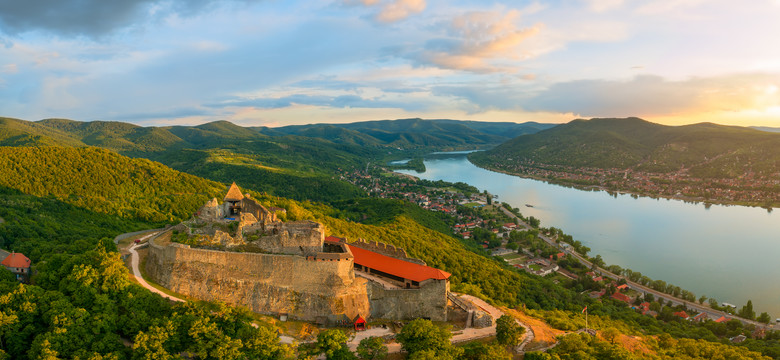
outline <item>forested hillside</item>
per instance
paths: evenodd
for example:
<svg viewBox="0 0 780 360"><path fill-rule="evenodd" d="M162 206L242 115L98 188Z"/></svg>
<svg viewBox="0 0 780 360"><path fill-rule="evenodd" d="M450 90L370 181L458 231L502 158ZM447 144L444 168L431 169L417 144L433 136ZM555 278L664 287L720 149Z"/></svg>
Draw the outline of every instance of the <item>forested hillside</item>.
<svg viewBox="0 0 780 360"><path fill-rule="evenodd" d="M685 168L690 169L691 174L706 177L734 177L749 172L767 176L780 171L780 134L759 131L754 129L705 123L681 126L668 126L651 123L637 118L605 119L578 120L533 134L520 136L491 150L474 154L470 157L476 162L485 164L506 163L532 163L577 167L628 169L653 172L670 172Z"/></svg>
<svg viewBox="0 0 780 360"><path fill-rule="evenodd" d="M209 199L224 193L224 185L174 170L149 160L128 158L107 150L94 148L30 147L0 147L0 186L15 189L25 194L41 197L48 197L95 212L119 216L125 218L135 218L150 222L173 222L190 217L193 210Z"/></svg>
<svg viewBox="0 0 780 360"><path fill-rule="evenodd" d="M0 120L0 143L12 146L47 146L54 145L72 147L96 146L108 149L128 156L158 161L180 171L224 182L230 182L240 179L249 186L278 195L303 200L329 201L351 198L362 195L359 190L333 176L339 169L363 166L368 159L378 155L377 150L356 145L338 144L323 139L286 135L270 137L250 128L241 127L225 121L218 121L197 126L143 127L127 123L94 121L84 122L62 119L48 119L35 122L5 118Z"/></svg>
<svg viewBox="0 0 780 360"><path fill-rule="evenodd" d="M552 124L543 124L531 122L523 123L462 121L454 120L426 120L418 119L410 119L367 121L343 124L320 124L288 126L270 129L266 128L258 128L258 130L269 135L290 134L326 139L338 143L378 147L395 147L407 149L451 150L470 149L495 145L520 135L533 133L556 126Z"/></svg>
<svg viewBox="0 0 780 360"><path fill-rule="evenodd" d="M186 351L198 358L284 358L294 350L280 344L273 326L251 327L248 312L215 304L171 304L129 282L126 268L121 264L109 238L117 233L151 226L144 214L187 217L211 196L222 196L225 186L176 171L148 160L128 158L105 150L93 148L24 147L2 148L3 186L0 198L7 206L0 210L0 229L6 249L26 252L35 262L39 274L33 277L34 285L17 285L0 270L0 345L14 359L61 358L110 359L166 358ZM354 240L359 237L404 247L410 255L451 273L452 289L474 294L500 305L533 309L567 327L580 321L577 315L586 304L591 310L591 317L611 326L620 326L623 333L645 336L660 333L707 339L697 345L706 349L719 339L709 329L693 327L679 322L665 322L645 317L613 301L597 302L550 280L520 272L500 260L469 251L459 239L439 232L450 224L414 205L393 200L361 199L336 202L336 207L321 203L299 202L241 186L263 204L287 209L287 219L311 219L325 223L328 233ZM583 349L591 354L630 354L614 345L597 344ZM769 342L752 341L748 346L767 352L774 351ZM577 352L576 348L562 348L554 352L564 359ZM728 348L740 357L749 354L742 348ZM139 211L128 211L135 205Z"/></svg>

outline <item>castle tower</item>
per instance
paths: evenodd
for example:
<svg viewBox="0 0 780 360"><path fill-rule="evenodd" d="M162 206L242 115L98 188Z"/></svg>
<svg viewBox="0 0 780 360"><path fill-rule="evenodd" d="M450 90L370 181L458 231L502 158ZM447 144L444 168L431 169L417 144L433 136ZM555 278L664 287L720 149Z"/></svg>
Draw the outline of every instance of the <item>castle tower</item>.
<svg viewBox="0 0 780 360"><path fill-rule="evenodd" d="M240 214L241 210L241 201L245 198L234 181L229 188L224 200L227 205L227 215L236 215Z"/></svg>

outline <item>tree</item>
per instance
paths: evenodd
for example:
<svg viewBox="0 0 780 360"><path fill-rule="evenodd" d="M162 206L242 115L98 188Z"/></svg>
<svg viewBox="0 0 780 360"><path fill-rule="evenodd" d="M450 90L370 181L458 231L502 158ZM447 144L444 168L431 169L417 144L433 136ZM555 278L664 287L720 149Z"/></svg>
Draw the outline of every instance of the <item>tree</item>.
<svg viewBox="0 0 780 360"><path fill-rule="evenodd" d="M139 332L134 339L133 350L133 359L155 359L164 360L175 359L176 357L170 354L166 348L165 344L174 332L174 324L170 321L166 321L159 325L152 325L147 332Z"/></svg>
<svg viewBox="0 0 780 360"><path fill-rule="evenodd" d="M338 359L353 359L356 357L349 350L346 344L348 339L345 333L336 329L332 329L318 333L317 340L315 347L318 355L324 353L327 359L331 360Z"/></svg>
<svg viewBox="0 0 780 360"><path fill-rule="evenodd" d="M360 359L365 360L377 360L386 359L388 350L384 343L383 339L379 337L370 337L361 340L357 348L357 353Z"/></svg>
<svg viewBox="0 0 780 360"><path fill-rule="evenodd" d="M464 352L461 357L458 358L461 360L511 360L512 356L504 347L497 345L490 345L478 342L472 342L463 347Z"/></svg>
<svg viewBox="0 0 780 360"><path fill-rule="evenodd" d="M703 296L699 297L698 301L700 304L704 304L705 300L706 301L708 297L705 295L701 295Z"/></svg>
<svg viewBox="0 0 780 360"><path fill-rule="evenodd" d="M401 332L397 335L397 341L401 344L403 349L411 355L419 351L428 350L434 351L437 354L445 353L451 346L449 341L451 336L450 332L433 324L430 320L420 319L415 319L402 328Z"/></svg>
<svg viewBox="0 0 780 360"><path fill-rule="evenodd" d="M602 335L604 339L608 341L612 344L614 344L616 338L617 338L621 335L620 331L613 327L611 327L602 331Z"/></svg>
<svg viewBox="0 0 780 360"><path fill-rule="evenodd" d="M755 316L755 312L753 309L752 300L748 300L747 304L746 305L742 307L738 313L739 316L747 319L754 320L756 315Z"/></svg>
<svg viewBox="0 0 780 360"><path fill-rule="evenodd" d="M757 321L762 323L767 324L771 321L771 319L770 315L766 312L763 312L758 316Z"/></svg>
<svg viewBox="0 0 780 360"><path fill-rule="evenodd" d="M525 329L517 324L514 318L505 314L498 318L496 322L496 339L500 344L510 346L516 346L519 342L519 337L524 333Z"/></svg>

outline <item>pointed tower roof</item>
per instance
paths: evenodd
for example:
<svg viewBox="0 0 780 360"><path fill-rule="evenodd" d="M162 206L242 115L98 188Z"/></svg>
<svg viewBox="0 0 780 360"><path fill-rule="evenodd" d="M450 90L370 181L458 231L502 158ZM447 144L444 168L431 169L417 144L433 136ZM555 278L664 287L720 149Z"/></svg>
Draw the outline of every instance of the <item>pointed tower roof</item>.
<svg viewBox="0 0 780 360"><path fill-rule="evenodd" d="M235 182L233 182L231 186L230 186L226 195L224 199L224 201L241 201L244 197Z"/></svg>

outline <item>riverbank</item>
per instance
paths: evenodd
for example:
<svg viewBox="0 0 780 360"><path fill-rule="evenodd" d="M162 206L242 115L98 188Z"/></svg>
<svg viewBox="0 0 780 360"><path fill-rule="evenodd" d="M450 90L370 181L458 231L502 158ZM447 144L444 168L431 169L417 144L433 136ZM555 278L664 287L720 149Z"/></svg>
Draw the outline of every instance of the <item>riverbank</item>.
<svg viewBox="0 0 780 360"><path fill-rule="evenodd" d="M681 195L668 195L655 193L639 192L633 190L621 188L610 188L595 184L580 184L572 182L562 178L554 178L511 172L495 167L474 162L469 159L470 163L479 168L512 176L544 182L549 184L571 188L586 191L603 191L612 194L624 194L637 197L644 197L654 199L660 199L679 200L685 202L697 204L702 204L707 208L712 205L737 206L753 207L762 208L770 212L776 207L780 207L780 203L771 202L773 203L737 201L722 199L706 199L703 197L697 197Z"/></svg>
<svg viewBox="0 0 780 360"><path fill-rule="evenodd" d="M426 159L427 172L398 171L430 181L463 182L497 195L499 200L521 208L524 216L537 218L546 226L561 229L591 249L591 254L600 254L604 262L630 268L652 279L663 279L700 296L705 295L723 302L744 304L750 299L758 311L780 314L780 305L776 301L780 296L780 288L766 286L780 277L780 271L775 258L780 249L780 242L776 241L780 226L775 213L758 208L745 206L697 205L690 201L664 201L638 195L618 196L592 188L585 191L569 186L555 184L545 179L532 179L478 167L462 156L443 159ZM522 204L533 204L528 209ZM734 247L735 241L739 241L739 247Z"/></svg>

